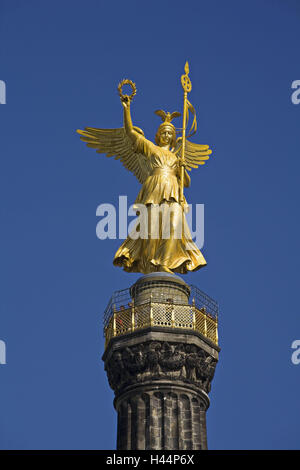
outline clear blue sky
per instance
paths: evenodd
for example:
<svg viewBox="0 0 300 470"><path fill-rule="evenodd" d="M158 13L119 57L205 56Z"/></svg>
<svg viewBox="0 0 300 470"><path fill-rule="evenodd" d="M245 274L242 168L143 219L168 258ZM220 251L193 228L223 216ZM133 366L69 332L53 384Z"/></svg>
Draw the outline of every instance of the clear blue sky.
<svg viewBox="0 0 300 470"><path fill-rule="evenodd" d="M143 129L148 138L153 139L159 119L152 111L160 108L172 111L183 109L180 79L185 61L189 59L193 88L190 98L197 111L199 130L193 141L210 144L214 157L203 167L192 172L192 187L185 192L190 203L205 203L205 243L203 251L208 263L207 267L184 278L220 302L220 343L222 350L211 393L212 404L208 412L208 441L210 449L299 449L299 387L300 367L291 363L291 342L300 338L299 305L299 237L300 107L291 103L291 83L299 78L300 4L295 0L217 0L131 2L77 1L0 0L0 78L7 84L7 104L0 106L0 170L1 255L0 338L7 344L7 364L0 367L0 449L114 449L116 433L116 414L113 408L113 398L103 368L102 314L112 292L129 286L139 277L112 266L112 260L120 240L99 241L96 237L96 207L102 202L117 203L119 195L125 195L133 203L140 185L118 162L106 158L85 147L74 130L85 126L116 127L122 126L122 111L116 88L119 80L126 76L136 82L138 89L132 108L133 122Z"/></svg>

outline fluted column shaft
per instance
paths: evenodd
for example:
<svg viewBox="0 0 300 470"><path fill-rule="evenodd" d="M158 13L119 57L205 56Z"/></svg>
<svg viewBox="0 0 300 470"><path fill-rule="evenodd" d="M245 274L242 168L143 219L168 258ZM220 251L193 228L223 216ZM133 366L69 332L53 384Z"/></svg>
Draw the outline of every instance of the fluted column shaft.
<svg viewBox="0 0 300 470"><path fill-rule="evenodd" d="M118 413L118 427L117 448L131 450L139 449L174 450L207 449L206 411L209 406L209 393L218 358L218 347L194 332L185 333L153 327L144 330L112 339L103 357L110 386L115 392L114 405Z"/></svg>
<svg viewBox="0 0 300 470"><path fill-rule="evenodd" d="M132 392L116 400L116 406L118 414L118 428L117 449L122 450L129 450L133 449L142 450L148 449L159 450L186 450L191 449L198 450L207 448L206 429L206 404L196 393L192 393L187 390L177 390L172 387L158 391L151 390L144 392Z"/></svg>

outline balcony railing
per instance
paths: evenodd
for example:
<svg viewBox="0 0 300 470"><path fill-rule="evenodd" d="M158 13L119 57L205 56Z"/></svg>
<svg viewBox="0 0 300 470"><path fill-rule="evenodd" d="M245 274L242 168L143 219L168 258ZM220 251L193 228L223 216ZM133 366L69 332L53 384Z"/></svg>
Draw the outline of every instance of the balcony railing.
<svg viewBox="0 0 300 470"><path fill-rule="evenodd" d="M112 313L106 320L104 327L105 339L105 346L106 348L110 340L114 337L126 334L149 327L161 327L179 329L192 330L200 333L210 340L215 344L218 344L218 320L217 315L213 315L208 312L205 306L199 308L193 300L192 305L158 301L150 298L147 302L135 306L133 298L127 307L121 306L117 309L114 304Z"/></svg>

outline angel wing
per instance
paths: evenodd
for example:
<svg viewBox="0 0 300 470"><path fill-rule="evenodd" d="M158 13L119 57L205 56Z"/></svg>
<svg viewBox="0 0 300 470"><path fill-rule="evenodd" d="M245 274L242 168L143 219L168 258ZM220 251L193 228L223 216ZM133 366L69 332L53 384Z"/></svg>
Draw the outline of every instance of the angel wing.
<svg viewBox="0 0 300 470"><path fill-rule="evenodd" d="M205 145L193 143L187 140L185 142L185 155L186 169L190 171L193 168L198 168L199 165L204 165L207 160L209 159L209 155L211 155L212 151L209 147L209 145ZM182 139L181 137L177 139L176 146L174 152L181 158L182 144Z"/></svg>
<svg viewBox="0 0 300 470"><path fill-rule="evenodd" d="M85 130L76 130L81 136L81 140L86 143L88 147L96 149L97 153L104 153L108 157L114 156L116 160L120 160L127 170L131 171L137 178L140 183L143 184L151 172L151 168L146 156L136 151L132 142L126 133L124 128L110 129L101 129L86 127ZM143 136L144 134L142 130L134 126L134 130Z"/></svg>

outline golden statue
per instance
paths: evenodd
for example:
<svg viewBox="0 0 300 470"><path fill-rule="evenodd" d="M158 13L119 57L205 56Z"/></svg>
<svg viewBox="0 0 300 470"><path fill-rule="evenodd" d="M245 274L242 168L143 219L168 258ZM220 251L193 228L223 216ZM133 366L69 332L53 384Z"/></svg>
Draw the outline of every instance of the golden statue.
<svg viewBox="0 0 300 470"><path fill-rule="evenodd" d="M130 234L115 254L113 264L122 267L128 272L140 272L145 274L160 271L185 274L189 271L195 271L207 264L201 252L193 241L185 217L185 212L188 207L182 188L190 186L190 178L187 172L205 163L211 153L208 145L201 145L190 142L186 138L186 130L189 111L195 116L191 129L195 133L197 126L195 110L187 98L187 93L191 91L188 63L185 64L185 74L180 78L184 92L183 122L182 137L176 138L176 131L171 119L181 116L179 112L167 113L161 110L155 111L163 120L157 131L155 138L155 144L145 138L143 131L132 124L130 109L131 100L136 93L135 84L129 80L123 80L119 85L119 92L124 111L124 127L116 129L101 129L86 127L84 131L76 130L81 135L81 139L89 147L96 149L98 153L105 153L108 158L114 156L122 162L125 167L134 174L142 185L134 206L139 215L142 206L146 208L146 228L141 226L141 220L136 224L140 231L144 231L147 235L138 237ZM133 93L129 96L121 94L123 84L130 84ZM158 216L153 216L153 208L159 208ZM169 236L164 236L165 231Z"/></svg>

